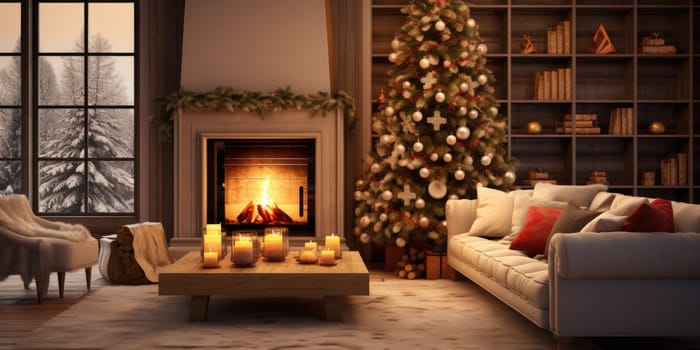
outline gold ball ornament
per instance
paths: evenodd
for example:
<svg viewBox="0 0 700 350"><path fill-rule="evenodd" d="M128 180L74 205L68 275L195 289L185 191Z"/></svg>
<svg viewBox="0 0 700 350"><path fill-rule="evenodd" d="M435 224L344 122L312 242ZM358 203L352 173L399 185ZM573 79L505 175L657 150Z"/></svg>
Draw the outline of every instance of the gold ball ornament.
<svg viewBox="0 0 700 350"><path fill-rule="evenodd" d="M648 131L653 134L663 134L666 130L665 125L663 122L659 121L652 121L648 126Z"/></svg>
<svg viewBox="0 0 700 350"><path fill-rule="evenodd" d="M538 121L531 121L527 123L526 128L526 132L529 134L538 134L542 132L542 126L540 122Z"/></svg>

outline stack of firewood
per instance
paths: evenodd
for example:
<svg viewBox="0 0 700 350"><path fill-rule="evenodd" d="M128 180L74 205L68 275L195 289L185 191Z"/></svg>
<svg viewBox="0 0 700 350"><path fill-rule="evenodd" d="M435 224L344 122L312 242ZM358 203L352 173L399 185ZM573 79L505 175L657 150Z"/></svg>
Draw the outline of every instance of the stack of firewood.
<svg viewBox="0 0 700 350"><path fill-rule="evenodd" d="M257 205L250 201L239 214L237 217L238 223L243 224L289 224L293 223L293 219L275 204L272 206L268 204L267 205L257 204Z"/></svg>
<svg viewBox="0 0 700 350"><path fill-rule="evenodd" d="M413 247L408 249L408 254L404 254L401 260L397 262L395 272L399 277L411 280L424 277L425 271L425 251Z"/></svg>

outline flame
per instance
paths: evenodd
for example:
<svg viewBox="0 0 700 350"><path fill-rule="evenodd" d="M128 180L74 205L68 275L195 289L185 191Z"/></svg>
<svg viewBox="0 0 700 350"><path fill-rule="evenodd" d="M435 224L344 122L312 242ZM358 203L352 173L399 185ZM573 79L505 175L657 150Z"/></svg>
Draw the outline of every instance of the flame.
<svg viewBox="0 0 700 350"><path fill-rule="evenodd" d="M267 206L269 201L268 194L269 181L269 177L264 180L263 185L262 193L261 197L260 204L264 206Z"/></svg>

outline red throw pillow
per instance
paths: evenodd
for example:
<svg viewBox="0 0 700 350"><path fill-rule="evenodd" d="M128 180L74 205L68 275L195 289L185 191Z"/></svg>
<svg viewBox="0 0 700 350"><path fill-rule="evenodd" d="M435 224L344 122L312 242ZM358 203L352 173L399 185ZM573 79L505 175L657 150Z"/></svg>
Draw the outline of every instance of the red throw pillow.
<svg viewBox="0 0 700 350"><path fill-rule="evenodd" d="M623 231L638 232L675 232L675 228L673 214L673 210L671 201L664 199L658 198L649 203L643 203L632 212L626 219L622 228Z"/></svg>
<svg viewBox="0 0 700 350"><path fill-rule="evenodd" d="M511 249L524 251L527 255L532 256L544 253L547 239L554 224L562 211L561 209L547 208L534 206L530 206L523 228L514 239L509 248Z"/></svg>

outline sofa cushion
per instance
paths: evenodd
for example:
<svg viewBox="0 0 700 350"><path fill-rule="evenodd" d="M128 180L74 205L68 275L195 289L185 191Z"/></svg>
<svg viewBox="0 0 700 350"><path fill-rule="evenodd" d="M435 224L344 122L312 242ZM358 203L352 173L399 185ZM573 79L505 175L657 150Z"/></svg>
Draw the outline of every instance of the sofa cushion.
<svg viewBox="0 0 700 350"><path fill-rule="evenodd" d="M596 217L583 227L580 231L583 232L608 232L621 231L627 216L616 215L608 211L603 213Z"/></svg>
<svg viewBox="0 0 700 350"><path fill-rule="evenodd" d="M603 212L580 208L570 201L567 206L563 210L561 214L557 219L552 228L546 242L545 246L544 255L547 256L549 243L553 234L559 233L571 233L580 232L585 225Z"/></svg>
<svg viewBox="0 0 700 350"><path fill-rule="evenodd" d="M592 211L601 211L601 212L609 210L616 195L614 193L606 192L598 192L594 197L591 202L588 209Z"/></svg>
<svg viewBox="0 0 700 350"><path fill-rule="evenodd" d="M517 235L510 245L510 249L520 250L525 252L528 256L534 256L538 254L543 254L545 250L545 244L553 226L562 211L561 209L547 208L535 206L531 206L528 210L528 214L522 231Z"/></svg>
<svg viewBox="0 0 700 350"><path fill-rule="evenodd" d="M503 237L509 234L511 229L511 220L513 205L513 197L502 191L482 186L477 186L477 197L478 201L475 220L468 233L473 236L490 237Z"/></svg>
<svg viewBox="0 0 700 350"><path fill-rule="evenodd" d="M644 232L675 232L674 218L672 205L670 201L665 199L658 198L649 203L643 203L632 212L626 219L622 228L623 231Z"/></svg>
<svg viewBox="0 0 700 350"><path fill-rule="evenodd" d="M599 184L587 185L556 185L548 183L537 183L534 188L533 197L535 198L553 201L563 201L561 202L573 201L578 207L589 207L592 200L597 193L607 190L607 186Z"/></svg>
<svg viewBox="0 0 700 350"><path fill-rule="evenodd" d="M527 217L528 209L532 206L561 209L566 208L566 202L545 200L534 198L531 194L521 191L513 191L508 193L513 196L513 208L511 220L511 232L504 239L511 241L520 233Z"/></svg>
<svg viewBox="0 0 700 350"><path fill-rule="evenodd" d="M675 232L689 232L700 233L700 205L672 201L672 205L674 217Z"/></svg>

